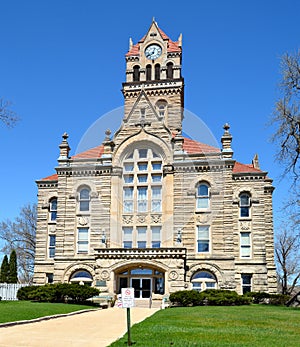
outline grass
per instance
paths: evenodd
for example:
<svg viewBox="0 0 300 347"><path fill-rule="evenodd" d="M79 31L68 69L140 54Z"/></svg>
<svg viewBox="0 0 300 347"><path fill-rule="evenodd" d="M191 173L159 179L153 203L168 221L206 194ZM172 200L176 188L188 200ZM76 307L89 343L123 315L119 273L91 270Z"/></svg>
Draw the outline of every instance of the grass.
<svg viewBox="0 0 300 347"><path fill-rule="evenodd" d="M0 323L13 322L13 321L28 320L46 316L59 314L63 314L85 309L89 309L94 308L90 306L69 304L51 303L43 303L24 301L0 301Z"/></svg>
<svg viewBox="0 0 300 347"><path fill-rule="evenodd" d="M220 346L225 347L239 347L243 346L260 347L287 347L300 346L300 310L291 308L259 305L253 305L249 306L216 307L210 306L205 307L173 308L162 310L140 323L133 326L131 330L131 339L135 347L141 346L146 347L158 347L162 346L185 347L193 346L204 347ZM110 347L126 346L127 340L127 334L122 338L110 345Z"/></svg>

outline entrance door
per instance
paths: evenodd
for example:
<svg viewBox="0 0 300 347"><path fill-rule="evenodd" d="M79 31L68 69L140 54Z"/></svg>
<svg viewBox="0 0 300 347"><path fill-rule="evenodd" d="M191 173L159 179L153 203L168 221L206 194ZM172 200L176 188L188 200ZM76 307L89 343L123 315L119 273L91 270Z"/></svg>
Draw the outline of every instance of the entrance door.
<svg viewBox="0 0 300 347"><path fill-rule="evenodd" d="M151 292L151 279L149 278L131 278L131 287L133 287L135 291L135 298L139 299L144 298L150 298Z"/></svg>

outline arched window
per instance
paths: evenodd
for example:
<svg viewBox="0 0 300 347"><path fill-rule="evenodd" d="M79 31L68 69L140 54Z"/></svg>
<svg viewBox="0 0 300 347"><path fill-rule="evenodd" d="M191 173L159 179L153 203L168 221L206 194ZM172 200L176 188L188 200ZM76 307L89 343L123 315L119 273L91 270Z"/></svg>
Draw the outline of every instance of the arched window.
<svg viewBox="0 0 300 347"><path fill-rule="evenodd" d="M84 188L80 190L79 195L79 210L82 211L89 211L90 207L90 190L88 188Z"/></svg>
<svg viewBox="0 0 300 347"><path fill-rule="evenodd" d="M210 186L206 183L199 183L197 187L196 196L196 208L199 209L208 209L210 204L209 202L210 198Z"/></svg>
<svg viewBox="0 0 300 347"><path fill-rule="evenodd" d="M160 64L156 64L155 67L155 80L160 80Z"/></svg>
<svg viewBox="0 0 300 347"><path fill-rule="evenodd" d="M57 217L57 198L53 198L50 200L49 209L49 217L50 221L55 221Z"/></svg>
<svg viewBox="0 0 300 347"><path fill-rule="evenodd" d="M167 79L172 79L173 77L173 64L174 63L170 62L168 63L167 64Z"/></svg>
<svg viewBox="0 0 300 347"><path fill-rule="evenodd" d="M248 193L241 193L239 198L240 216L241 217L250 217L250 211L251 201L250 194Z"/></svg>
<svg viewBox="0 0 300 347"><path fill-rule="evenodd" d="M149 81L152 79L152 75L151 77L152 72L152 68L150 64L149 63L146 67L146 80Z"/></svg>
<svg viewBox="0 0 300 347"><path fill-rule="evenodd" d="M217 281L215 277L211 272L207 271L200 271L196 273L195 273L192 278L191 280L193 288L193 290L202 291L208 289L216 289L217 285Z"/></svg>
<svg viewBox="0 0 300 347"><path fill-rule="evenodd" d="M87 271L82 269L83 270L79 270L72 274L70 278L70 282L75 283L89 285L93 282L93 278L91 274Z"/></svg>
<svg viewBox="0 0 300 347"><path fill-rule="evenodd" d="M133 81L140 81L140 67L137 65L133 67Z"/></svg>

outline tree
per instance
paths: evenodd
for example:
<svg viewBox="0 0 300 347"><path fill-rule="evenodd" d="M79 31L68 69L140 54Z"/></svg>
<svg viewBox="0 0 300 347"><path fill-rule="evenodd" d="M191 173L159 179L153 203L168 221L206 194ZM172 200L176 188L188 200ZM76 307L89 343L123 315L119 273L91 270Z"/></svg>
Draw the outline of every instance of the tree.
<svg viewBox="0 0 300 347"><path fill-rule="evenodd" d="M9 268L9 264L7 255L5 255L2 262L1 266L0 283L8 283Z"/></svg>
<svg viewBox="0 0 300 347"><path fill-rule="evenodd" d="M15 250L17 254L19 281L28 283L31 282L33 274L35 245L36 225L36 204L28 204L21 208L19 216L14 221L8 220L0 222L0 237L4 242L4 247L0 250L4 253L9 253Z"/></svg>
<svg viewBox="0 0 300 347"><path fill-rule="evenodd" d="M10 109L12 103L9 101L5 100L2 98L0 98L0 121L1 121L6 125L10 127L13 127L18 120L18 118L16 114L13 110Z"/></svg>
<svg viewBox="0 0 300 347"><path fill-rule="evenodd" d="M299 167L300 157L300 50L293 55L291 54L285 54L281 60L281 67L282 79L280 83L281 95L280 99L277 101L273 116L272 123L276 123L277 129L273 137L273 141L279 143L279 149L277 154L277 158L280 163L284 164L284 174L291 172L297 178L300 173Z"/></svg>
<svg viewBox="0 0 300 347"><path fill-rule="evenodd" d="M11 255L10 253L9 266L9 270L8 283L16 283L18 282L17 265L17 255L15 250L12 250Z"/></svg>
<svg viewBox="0 0 300 347"><path fill-rule="evenodd" d="M296 286L300 280L300 248L299 237L295 233L284 228L277 236L275 244L275 255L277 263L277 275L281 286L281 290L282 294L291 294Z"/></svg>

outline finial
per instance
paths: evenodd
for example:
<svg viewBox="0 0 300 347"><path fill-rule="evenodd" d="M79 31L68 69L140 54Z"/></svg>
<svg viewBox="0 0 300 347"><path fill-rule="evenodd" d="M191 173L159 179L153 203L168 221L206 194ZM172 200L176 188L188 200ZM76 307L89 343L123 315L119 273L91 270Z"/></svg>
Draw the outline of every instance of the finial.
<svg viewBox="0 0 300 347"><path fill-rule="evenodd" d="M129 39L129 51L130 51L133 45L133 42L131 36Z"/></svg>
<svg viewBox="0 0 300 347"><path fill-rule="evenodd" d="M155 17L153 15L152 22L155 22Z"/></svg>
<svg viewBox="0 0 300 347"><path fill-rule="evenodd" d="M252 161L252 164L255 169L260 169L258 154L255 154L255 155Z"/></svg>
<svg viewBox="0 0 300 347"><path fill-rule="evenodd" d="M182 33L180 33L178 40L178 46L181 47L182 47Z"/></svg>
<svg viewBox="0 0 300 347"><path fill-rule="evenodd" d="M105 141L110 141L111 140L110 136L111 134L111 130L109 129L108 128L105 132L106 138L105 136Z"/></svg>
<svg viewBox="0 0 300 347"><path fill-rule="evenodd" d="M225 133L229 133L230 125L228 123L225 123L224 127L223 125L223 129L225 130Z"/></svg>
<svg viewBox="0 0 300 347"><path fill-rule="evenodd" d="M60 152L59 160L65 160L69 158L69 154L70 148L67 140L69 136L67 136L69 135L65 132L62 136L63 139L60 145L59 144Z"/></svg>

